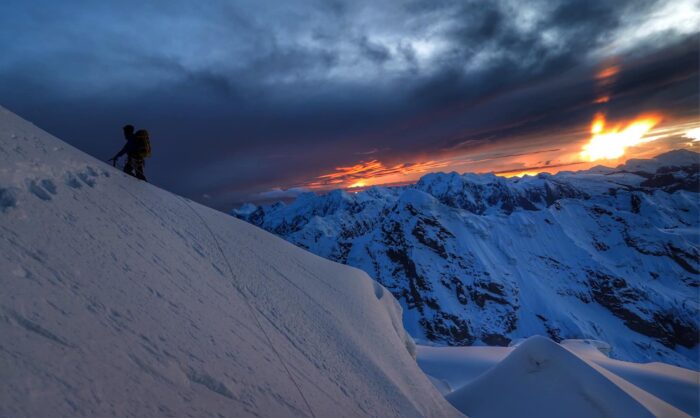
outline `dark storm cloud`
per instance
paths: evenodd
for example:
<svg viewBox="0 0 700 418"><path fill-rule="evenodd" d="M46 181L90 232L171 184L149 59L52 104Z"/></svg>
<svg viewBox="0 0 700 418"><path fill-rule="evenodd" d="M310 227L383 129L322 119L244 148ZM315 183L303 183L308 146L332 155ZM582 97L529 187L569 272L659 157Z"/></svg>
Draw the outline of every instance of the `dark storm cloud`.
<svg viewBox="0 0 700 418"><path fill-rule="evenodd" d="M388 48L380 44L372 42L365 36L360 39L358 43L360 50L365 57L377 64L383 64L391 58L391 53Z"/></svg>
<svg viewBox="0 0 700 418"><path fill-rule="evenodd" d="M119 127L126 122L149 128L154 139L154 156L147 167L153 182L196 199L223 208L264 193L304 182L338 166L354 164L365 153L398 164L412 155L448 152L564 128L591 118L596 92L595 74L610 56L622 63L622 70L610 92L609 110L621 114L641 111L643 104L688 115L697 110L697 30L667 28L653 20L671 7L667 1L558 1L517 3L513 1L450 1L370 2L345 0L327 1L170 1L166 2L8 1L0 18L0 45L5 53L0 64L0 103L96 157L107 158L121 145ZM657 30L646 37L628 29L636 24Z"/></svg>
<svg viewBox="0 0 700 418"><path fill-rule="evenodd" d="M451 18L460 23L447 32L453 46L443 59L441 72L427 80L427 84L419 92L423 95L429 91L441 100L444 95L464 97L465 93L475 97L495 89L504 89L513 84L524 82L530 82L564 72L576 65L589 61L589 53L601 47L619 27L619 20L633 4L638 14L653 8L654 2L624 1L615 2L574 0L547 3L541 8L536 8L534 13L542 13L542 19L532 23L532 27L525 31L519 28L518 20L508 16L500 2L469 3L460 7ZM485 61L477 71L469 72L463 71L464 64L485 55Z"/></svg>
<svg viewBox="0 0 700 418"><path fill-rule="evenodd" d="M445 147L454 148L469 146L470 142L491 138L505 138L558 130L582 120L587 121L595 112L604 111L614 118L633 117L644 111L659 110L678 116L691 116L697 113L697 77L700 64L696 40L690 39L639 60L630 60L619 76L620 81L610 88L611 102L603 104L595 103L596 81L591 71L570 71L560 76L550 76L547 83L540 83L514 91L508 91L476 106L457 108L462 115L466 115L463 134L446 140Z"/></svg>

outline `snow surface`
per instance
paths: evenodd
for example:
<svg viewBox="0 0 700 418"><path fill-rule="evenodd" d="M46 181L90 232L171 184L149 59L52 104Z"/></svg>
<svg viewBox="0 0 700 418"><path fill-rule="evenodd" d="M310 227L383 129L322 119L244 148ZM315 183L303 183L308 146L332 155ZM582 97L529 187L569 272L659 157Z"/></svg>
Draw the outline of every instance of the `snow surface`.
<svg viewBox="0 0 700 418"><path fill-rule="evenodd" d="M551 417L678 417L699 416L700 373L660 363L639 364L610 359L604 354L610 347L600 341L582 340L565 340L560 345L544 337L534 336L511 347L438 347L418 346L418 360L420 365L452 403L464 413L473 418L487 418L524 416Z"/></svg>
<svg viewBox="0 0 700 418"><path fill-rule="evenodd" d="M374 417L460 416L419 369L412 355L415 346L401 325L401 308L391 294L359 270L322 259L253 226L134 179L78 151L0 107L0 340L0 417L160 416L229 417L255 416Z"/></svg>

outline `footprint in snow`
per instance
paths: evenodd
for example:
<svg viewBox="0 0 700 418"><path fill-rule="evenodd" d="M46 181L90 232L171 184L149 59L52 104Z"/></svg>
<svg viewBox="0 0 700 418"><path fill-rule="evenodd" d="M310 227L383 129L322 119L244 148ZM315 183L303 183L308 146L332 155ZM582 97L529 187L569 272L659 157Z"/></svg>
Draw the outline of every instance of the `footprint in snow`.
<svg viewBox="0 0 700 418"><path fill-rule="evenodd" d="M87 172L79 172L77 175L84 183L90 187L94 187L96 183L91 174Z"/></svg>
<svg viewBox="0 0 700 418"><path fill-rule="evenodd" d="M96 184L95 178L99 177L100 173L99 174L96 170L89 166L82 171L75 173L67 172L64 176L64 181L66 185L74 189L79 189L83 187L83 184L93 188ZM108 176L108 173L104 172L103 171L103 175Z"/></svg>
<svg viewBox="0 0 700 418"><path fill-rule="evenodd" d="M54 195L58 194L57 193L57 189L55 184L52 180L48 179L43 179L40 183L42 187L50 193Z"/></svg>
<svg viewBox="0 0 700 418"><path fill-rule="evenodd" d="M45 201L49 201L52 199L51 196L48 191L40 186L36 181L32 180L30 183L29 187L29 191L33 194L40 199Z"/></svg>
<svg viewBox="0 0 700 418"><path fill-rule="evenodd" d="M82 185L78 179L74 174L69 172L65 175L64 180L65 184L70 187L74 189L78 189L82 188Z"/></svg>
<svg viewBox="0 0 700 418"><path fill-rule="evenodd" d="M7 188L0 188L0 212L4 213L8 211L12 208L16 206L17 201L16 194L15 190Z"/></svg>

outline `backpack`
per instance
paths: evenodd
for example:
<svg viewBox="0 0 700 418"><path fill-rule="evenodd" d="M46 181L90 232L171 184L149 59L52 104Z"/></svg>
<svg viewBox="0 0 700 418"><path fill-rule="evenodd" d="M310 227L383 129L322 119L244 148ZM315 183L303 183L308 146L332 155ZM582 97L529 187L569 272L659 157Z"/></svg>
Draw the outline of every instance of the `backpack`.
<svg viewBox="0 0 700 418"><path fill-rule="evenodd" d="M134 152L134 156L141 158L147 158L151 156L151 148L149 136L148 131L142 129L137 131L134 135L136 148Z"/></svg>

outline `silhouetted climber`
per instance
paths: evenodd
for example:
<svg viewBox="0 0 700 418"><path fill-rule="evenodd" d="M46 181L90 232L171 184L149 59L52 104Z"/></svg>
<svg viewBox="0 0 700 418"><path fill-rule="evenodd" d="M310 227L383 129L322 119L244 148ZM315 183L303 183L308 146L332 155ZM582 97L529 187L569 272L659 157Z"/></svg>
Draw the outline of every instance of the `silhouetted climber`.
<svg viewBox="0 0 700 418"><path fill-rule="evenodd" d="M127 161L123 169L124 172L141 180L147 181L144 174L145 163L144 159L150 157L151 153L151 147L148 132L142 129L134 132L134 126L126 124L123 128L124 136L127 142L124 146L114 157L109 160L115 165L118 158L125 154L127 155Z"/></svg>

